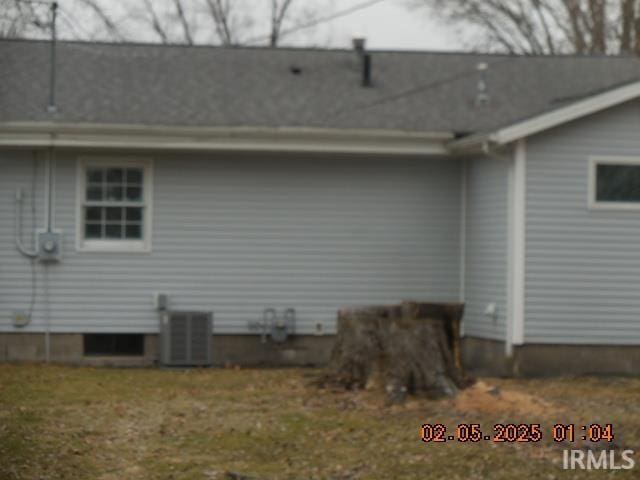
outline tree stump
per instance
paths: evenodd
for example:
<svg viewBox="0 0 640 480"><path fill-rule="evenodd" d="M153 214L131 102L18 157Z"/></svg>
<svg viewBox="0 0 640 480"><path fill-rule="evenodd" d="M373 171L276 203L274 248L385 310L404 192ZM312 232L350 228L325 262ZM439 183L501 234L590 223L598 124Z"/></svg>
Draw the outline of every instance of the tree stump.
<svg viewBox="0 0 640 480"><path fill-rule="evenodd" d="M324 385L331 385L354 389L384 387L392 403L402 401L407 394L421 394L431 397L453 396L460 390L474 382L463 371L460 355L460 324L464 308L463 304L445 304L404 302L400 305L341 310L338 314L337 335L327 372L319 382Z"/></svg>

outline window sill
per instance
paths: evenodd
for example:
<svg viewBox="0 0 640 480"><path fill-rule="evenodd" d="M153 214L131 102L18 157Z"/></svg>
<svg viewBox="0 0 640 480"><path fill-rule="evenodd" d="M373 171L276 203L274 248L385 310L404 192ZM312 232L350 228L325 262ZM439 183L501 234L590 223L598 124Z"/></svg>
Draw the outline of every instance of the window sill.
<svg viewBox="0 0 640 480"><path fill-rule="evenodd" d="M77 252L89 252L134 253L147 253L151 252L151 246L147 242L141 241L84 241L77 246Z"/></svg>

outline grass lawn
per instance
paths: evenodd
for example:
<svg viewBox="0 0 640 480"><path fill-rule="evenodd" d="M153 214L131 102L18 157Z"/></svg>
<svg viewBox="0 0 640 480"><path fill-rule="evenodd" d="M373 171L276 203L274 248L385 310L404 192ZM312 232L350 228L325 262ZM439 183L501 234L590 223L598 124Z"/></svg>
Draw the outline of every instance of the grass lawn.
<svg viewBox="0 0 640 480"><path fill-rule="evenodd" d="M0 364L0 479L232 479L228 472L259 479L523 479L607 478L622 479L640 478L640 379L604 378L569 378L553 380L520 380L486 379L454 400L411 399L401 406L386 406L384 397L375 392L340 392L318 389L308 385L316 370L243 370L227 369L170 371L156 370L78 368L57 366ZM494 423L541 423L544 437L543 443L423 443L419 435L423 423L443 423L451 430L461 423L480 423L484 432L492 433ZM564 471L561 466L563 450L577 447L635 449L636 469L621 471ZM613 423L615 436L613 447L586 443L577 437L575 443L555 444L550 438L553 423Z"/></svg>

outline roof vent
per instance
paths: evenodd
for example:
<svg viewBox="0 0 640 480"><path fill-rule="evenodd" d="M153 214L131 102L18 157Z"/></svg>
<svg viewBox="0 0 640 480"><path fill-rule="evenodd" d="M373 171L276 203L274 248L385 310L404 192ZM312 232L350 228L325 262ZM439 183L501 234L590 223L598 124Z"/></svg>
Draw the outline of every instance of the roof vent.
<svg viewBox="0 0 640 480"><path fill-rule="evenodd" d="M367 53L362 56L362 86L366 87L370 87L372 85L371 72L372 67L371 66L371 54Z"/></svg>
<svg viewBox="0 0 640 480"><path fill-rule="evenodd" d="M362 81L362 87L370 87L372 84L372 58L370 53L366 53L366 38L359 36L352 38L353 47L358 56L361 65Z"/></svg>
<svg viewBox="0 0 640 480"><path fill-rule="evenodd" d="M353 47L355 51L359 54L363 54L365 50L366 44L366 38L361 36L354 36L352 40Z"/></svg>
<svg viewBox="0 0 640 480"><path fill-rule="evenodd" d="M482 62L477 64L476 68L479 74L476 97L475 101L476 107L479 107L487 105L489 101L489 95L487 91L486 73L489 67L486 62Z"/></svg>

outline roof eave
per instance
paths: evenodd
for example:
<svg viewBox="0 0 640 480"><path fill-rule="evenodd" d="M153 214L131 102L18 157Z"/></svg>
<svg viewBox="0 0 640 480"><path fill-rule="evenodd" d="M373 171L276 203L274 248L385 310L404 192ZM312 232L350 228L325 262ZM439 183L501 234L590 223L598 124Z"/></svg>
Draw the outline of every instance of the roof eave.
<svg viewBox="0 0 640 480"><path fill-rule="evenodd" d="M408 155L447 155L446 142L453 138L453 134L440 132L419 132L365 129L339 129L288 127L271 128L263 127L192 127L40 122L0 122L0 147L36 148L51 147L97 149L132 149L174 151L268 151L352 153Z"/></svg>
<svg viewBox="0 0 640 480"><path fill-rule="evenodd" d="M569 122L598 112L640 97L640 81L632 83L597 94L571 104L504 127L488 133L481 133L448 142L448 147L451 152L458 153L481 150L486 143L490 143L498 145L505 145Z"/></svg>

